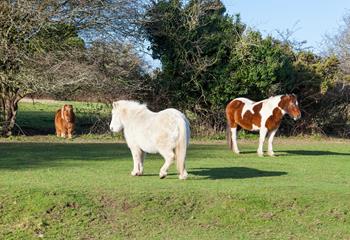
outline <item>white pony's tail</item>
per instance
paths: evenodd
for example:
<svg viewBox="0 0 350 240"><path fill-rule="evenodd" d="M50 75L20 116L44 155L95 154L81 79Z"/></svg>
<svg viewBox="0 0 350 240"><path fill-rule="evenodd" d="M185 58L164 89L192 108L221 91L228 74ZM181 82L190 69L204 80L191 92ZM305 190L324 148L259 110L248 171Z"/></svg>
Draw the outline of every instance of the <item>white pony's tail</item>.
<svg viewBox="0 0 350 240"><path fill-rule="evenodd" d="M179 136L178 141L175 148L175 156L176 164L179 175L179 179L184 180L187 178L188 174L185 168L185 163L187 147L189 143L190 133L190 126L188 121L184 115L182 117L183 121L179 124Z"/></svg>

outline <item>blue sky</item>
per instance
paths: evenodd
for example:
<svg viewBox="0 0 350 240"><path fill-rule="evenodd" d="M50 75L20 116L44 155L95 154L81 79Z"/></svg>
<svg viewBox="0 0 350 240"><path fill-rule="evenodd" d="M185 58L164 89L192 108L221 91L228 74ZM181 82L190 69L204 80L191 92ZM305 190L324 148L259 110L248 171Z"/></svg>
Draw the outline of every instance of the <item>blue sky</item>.
<svg viewBox="0 0 350 240"><path fill-rule="evenodd" d="M350 13L350 0L264 0L222 0L226 7L228 14L233 14L240 13L242 22L246 23L248 26L260 31L265 35L270 34L274 36L278 36L277 30L282 32L288 29L294 31L293 38L299 41L307 40L305 47L311 47L316 52L322 51L322 47L321 43L325 34L333 35L342 23L342 18L346 13Z"/></svg>
<svg viewBox="0 0 350 240"><path fill-rule="evenodd" d="M262 32L265 36L269 34L278 37L278 31L283 32L288 29L293 31L293 39L300 41L308 41L303 47L308 47L316 53L322 52L323 48L322 44L325 34L334 35L339 27L342 23L342 18L346 13L350 14L350 0L263 0L222 0L226 7L227 11L230 15L240 13L242 22L253 28ZM153 67L161 66L158 60L151 60L150 55L145 58L150 62Z"/></svg>

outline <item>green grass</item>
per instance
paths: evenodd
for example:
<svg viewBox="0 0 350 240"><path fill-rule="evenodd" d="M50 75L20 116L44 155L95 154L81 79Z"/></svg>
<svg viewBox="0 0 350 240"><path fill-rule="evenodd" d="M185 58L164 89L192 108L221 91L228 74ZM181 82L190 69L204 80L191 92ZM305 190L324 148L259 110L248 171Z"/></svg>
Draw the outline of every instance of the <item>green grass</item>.
<svg viewBox="0 0 350 240"><path fill-rule="evenodd" d="M255 152L257 145L256 140L240 140L242 154L237 156L230 152L222 142L211 142L204 144L192 144L188 152L187 167L190 175L187 181L179 181L173 165L168 178L159 180L158 173L163 161L159 155L148 155L145 162L145 175L141 177L131 177L132 160L128 149L124 142L113 143L113 138L95 141L80 136L72 141L55 139L52 135L47 137L28 137L14 138L0 141L0 239L36 239L40 237L47 239L350 239L350 142L345 140L317 140L306 138L277 139L275 146L278 157L268 157L258 158Z"/></svg>

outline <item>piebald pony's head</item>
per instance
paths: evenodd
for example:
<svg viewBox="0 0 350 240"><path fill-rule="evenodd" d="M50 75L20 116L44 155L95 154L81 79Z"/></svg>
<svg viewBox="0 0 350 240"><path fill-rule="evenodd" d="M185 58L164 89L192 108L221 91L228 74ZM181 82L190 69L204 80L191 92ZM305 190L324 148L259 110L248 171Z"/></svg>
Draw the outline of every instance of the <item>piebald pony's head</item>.
<svg viewBox="0 0 350 240"><path fill-rule="evenodd" d="M288 95L283 95L281 98L281 100L278 105L282 109L292 118L295 120L299 119L301 117L301 113L297 99L296 95L292 94L286 94Z"/></svg>

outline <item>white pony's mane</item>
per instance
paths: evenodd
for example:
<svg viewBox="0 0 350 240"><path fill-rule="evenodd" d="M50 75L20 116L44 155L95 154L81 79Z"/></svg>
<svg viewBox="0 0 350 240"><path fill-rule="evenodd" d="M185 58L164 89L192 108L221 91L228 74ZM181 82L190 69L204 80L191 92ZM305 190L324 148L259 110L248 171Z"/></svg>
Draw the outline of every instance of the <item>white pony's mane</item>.
<svg viewBox="0 0 350 240"><path fill-rule="evenodd" d="M135 114L141 113L142 112L149 111L146 104L141 103L137 101L131 100L121 100L117 101L118 106L122 108L123 109L127 109Z"/></svg>

